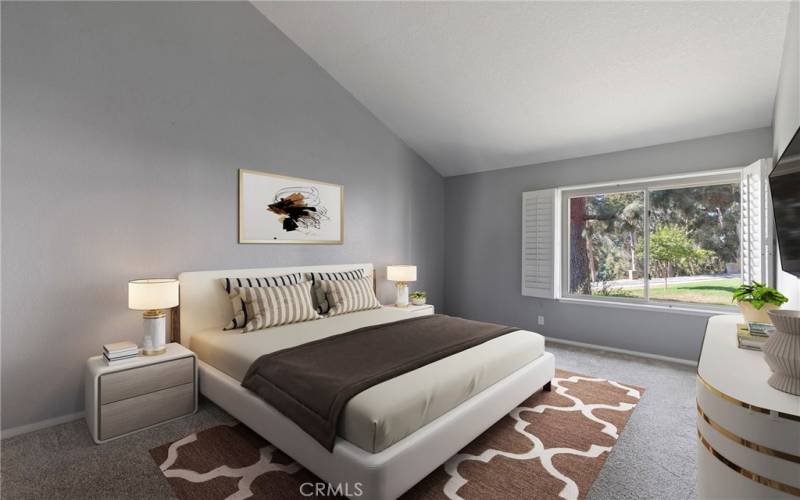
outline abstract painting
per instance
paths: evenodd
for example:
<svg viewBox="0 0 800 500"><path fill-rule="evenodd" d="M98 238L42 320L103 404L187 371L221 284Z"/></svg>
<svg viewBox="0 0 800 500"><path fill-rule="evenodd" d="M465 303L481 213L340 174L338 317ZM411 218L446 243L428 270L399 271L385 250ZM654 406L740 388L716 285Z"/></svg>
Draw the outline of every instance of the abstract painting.
<svg viewBox="0 0 800 500"><path fill-rule="evenodd" d="M343 187L340 185L243 169L239 169L239 243L276 243L341 244L343 240Z"/></svg>

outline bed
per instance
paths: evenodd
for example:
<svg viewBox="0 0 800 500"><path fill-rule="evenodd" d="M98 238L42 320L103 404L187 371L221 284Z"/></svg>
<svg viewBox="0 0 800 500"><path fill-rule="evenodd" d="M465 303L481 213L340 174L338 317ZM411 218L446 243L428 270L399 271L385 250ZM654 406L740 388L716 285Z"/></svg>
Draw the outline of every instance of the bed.
<svg viewBox="0 0 800 500"><path fill-rule="evenodd" d="M240 384L250 364L261 355L366 326L392 322L410 316L404 310L392 307L364 311L242 334L237 330L225 332L222 328L230 317L230 301L218 281L222 277L268 276L298 272L331 272L362 268L372 275L372 264L186 272L181 274L180 340L199 357L200 391L206 396L322 479L334 485L349 484L351 491L358 482L364 498L389 499L398 497L530 395L547 384L554 375L554 358L544 351L544 341L540 335L522 330L509 333L374 386L353 397L345 407L332 452L326 449L287 418Z"/></svg>

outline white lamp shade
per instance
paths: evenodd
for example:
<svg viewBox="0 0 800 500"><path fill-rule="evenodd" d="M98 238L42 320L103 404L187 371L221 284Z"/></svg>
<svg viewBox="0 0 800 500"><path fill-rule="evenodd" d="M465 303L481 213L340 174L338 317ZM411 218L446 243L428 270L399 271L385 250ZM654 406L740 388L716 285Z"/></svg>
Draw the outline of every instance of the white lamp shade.
<svg viewBox="0 0 800 500"><path fill-rule="evenodd" d="M410 265L396 265L394 266L387 266L387 278L389 281L406 282L412 282L417 280L417 270L416 266Z"/></svg>
<svg viewBox="0 0 800 500"><path fill-rule="evenodd" d="M143 279L129 281L128 287L129 309L138 310L151 310L166 309L174 307L179 304L179 282L175 279Z"/></svg>

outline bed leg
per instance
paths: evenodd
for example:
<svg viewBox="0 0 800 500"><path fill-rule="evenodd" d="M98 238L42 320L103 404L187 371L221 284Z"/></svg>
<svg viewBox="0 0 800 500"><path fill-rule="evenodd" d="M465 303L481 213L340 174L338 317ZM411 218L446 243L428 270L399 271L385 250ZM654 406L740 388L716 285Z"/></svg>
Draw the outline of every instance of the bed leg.
<svg viewBox="0 0 800 500"><path fill-rule="evenodd" d="M551 392L552 387L551 382L552 381L548 381L543 387L543 391L546 392Z"/></svg>

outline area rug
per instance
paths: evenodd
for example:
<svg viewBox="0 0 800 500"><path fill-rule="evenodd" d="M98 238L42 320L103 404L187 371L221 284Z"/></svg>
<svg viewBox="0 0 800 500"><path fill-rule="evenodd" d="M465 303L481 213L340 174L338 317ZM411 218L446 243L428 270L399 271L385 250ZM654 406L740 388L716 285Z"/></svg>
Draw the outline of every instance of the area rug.
<svg viewBox="0 0 800 500"><path fill-rule="evenodd" d="M550 392L537 392L406 493L402 499L470 499L551 498L584 499L643 393L643 388L557 370ZM267 499L338 498L336 492L356 497L359 491L337 491L335 487L321 488L322 481L242 424L216 426L150 450L151 454L180 500Z"/></svg>

